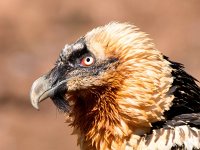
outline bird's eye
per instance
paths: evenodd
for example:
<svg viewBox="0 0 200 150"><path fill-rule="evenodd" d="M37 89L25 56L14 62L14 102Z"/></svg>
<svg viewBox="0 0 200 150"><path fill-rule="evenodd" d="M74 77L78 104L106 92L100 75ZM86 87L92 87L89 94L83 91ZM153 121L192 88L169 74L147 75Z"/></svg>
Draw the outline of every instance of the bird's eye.
<svg viewBox="0 0 200 150"><path fill-rule="evenodd" d="M81 61L81 65L87 67L92 65L93 63L94 65L94 61L95 61L93 57L91 56L88 56L84 57Z"/></svg>

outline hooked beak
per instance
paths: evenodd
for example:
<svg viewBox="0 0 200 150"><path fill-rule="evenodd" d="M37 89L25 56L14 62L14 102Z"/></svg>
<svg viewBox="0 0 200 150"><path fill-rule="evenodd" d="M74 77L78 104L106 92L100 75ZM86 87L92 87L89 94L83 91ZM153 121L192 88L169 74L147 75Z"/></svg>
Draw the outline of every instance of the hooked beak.
<svg viewBox="0 0 200 150"><path fill-rule="evenodd" d="M39 103L44 100L50 97L50 98L54 99L53 98L58 92L60 87L62 87L66 85L67 80L64 80L55 84L52 84L52 82L51 78L47 78L45 74L44 76L41 77L34 81L34 82L31 88L30 95L31 103L33 107L39 110Z"/></svg>

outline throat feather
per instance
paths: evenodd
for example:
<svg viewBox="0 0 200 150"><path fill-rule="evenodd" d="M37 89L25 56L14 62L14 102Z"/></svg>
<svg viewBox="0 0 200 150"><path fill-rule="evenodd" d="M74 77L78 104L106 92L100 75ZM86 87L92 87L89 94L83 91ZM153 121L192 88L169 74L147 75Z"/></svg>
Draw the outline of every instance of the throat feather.
<svg viewBox="0 0 200 150"><path fill-rule="evenodd" d="M119 113L120 109L117 103L115 98L116 94L115 89L108 89L104 88L104 90L100 89L95 91L91 90L90 92L82 91L78 95L74 96L76 103L73 110L72 115L74 119L73 123L71 125L75 127L75 131L76 129L80 133L79 137L79 141L83 141L81 145L87 145L87 149L99 149L103 147L110 149L119 145L123 145L124 141L129 137L131 131L128 126L122 118Z"/></svg>

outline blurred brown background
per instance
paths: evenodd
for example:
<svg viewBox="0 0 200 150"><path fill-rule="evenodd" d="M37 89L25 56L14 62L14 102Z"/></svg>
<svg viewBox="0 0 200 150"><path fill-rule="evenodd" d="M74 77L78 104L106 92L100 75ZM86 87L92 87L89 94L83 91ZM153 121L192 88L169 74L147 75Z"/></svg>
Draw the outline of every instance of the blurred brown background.
<svg viewBox="0 0 200 150"><path fill-rule="evenodd" d="M59 113L50 100L42 103L39 112L33 109L30 103L29 96L29 92L32 82L41 75L46 72L53 66L60 51L66 43L70 43L93 28L97 26L106 24L111 21L129 22L141 28L141 30L147 32L154 41L159 49L173 60L181 62L185 65L187 71L200 80L200 0L170 0L166 1L154 0L149 1L139 0L125 0L121 1L113 0L101 1L87 0L83 1L63 0L58 1L52 0L45 1L35 0L2 0L0 3L0 69L1 73L0 80L0 150L57 150L78 149L76 145L76 136L70 135L72 131L64 122L63 114Z"/></svg>

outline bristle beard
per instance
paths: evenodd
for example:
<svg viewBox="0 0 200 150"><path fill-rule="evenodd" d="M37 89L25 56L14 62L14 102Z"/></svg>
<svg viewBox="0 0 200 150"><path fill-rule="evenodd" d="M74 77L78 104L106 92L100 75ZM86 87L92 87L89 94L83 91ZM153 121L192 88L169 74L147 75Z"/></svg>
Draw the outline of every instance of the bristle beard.
<svg viewBox="0 0 200 150"><path fill-rule="evenodd" d="M65 98L65 96L66 90L62 90L57 93L52 97L51 98L54 104L55 104L59 111L61 111L65 113L69 113L70 109L70 107L69 103Z"/></svg>

